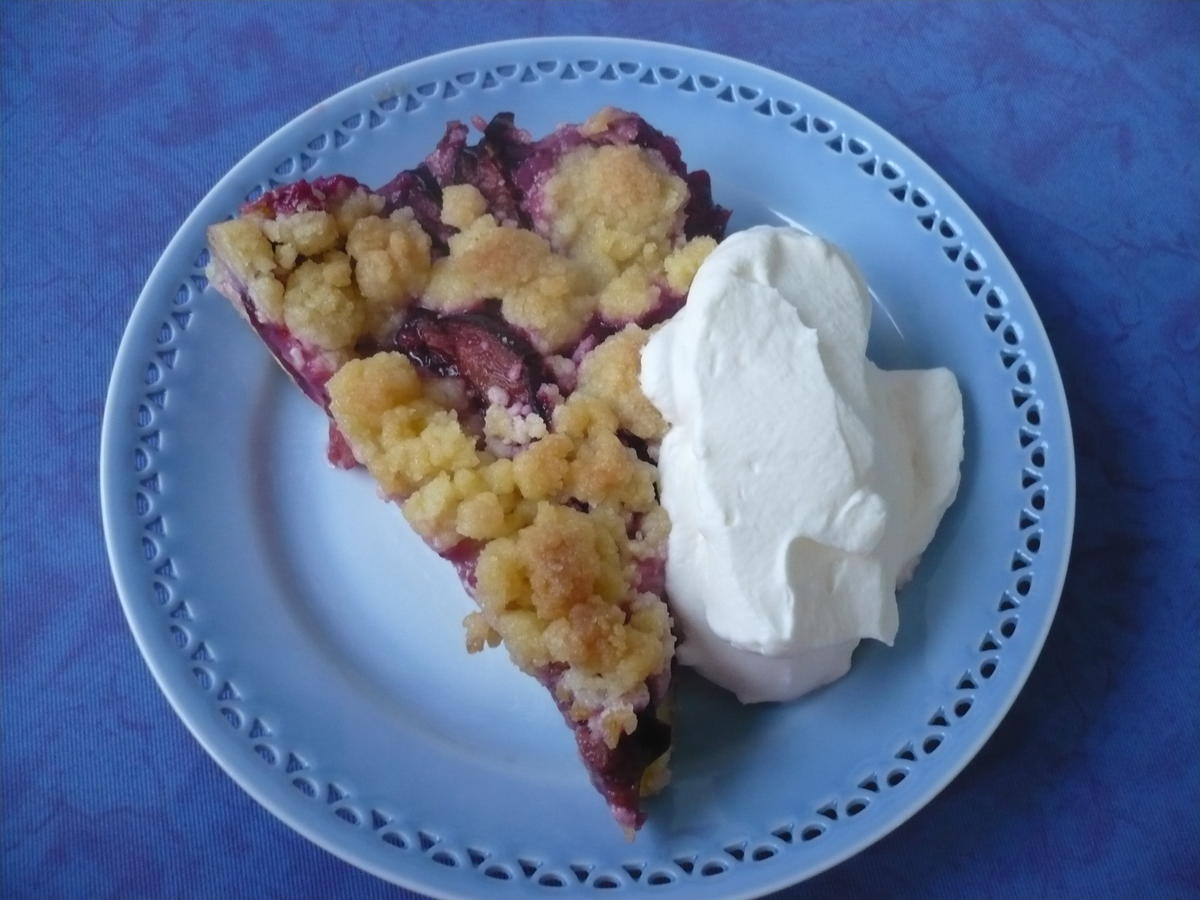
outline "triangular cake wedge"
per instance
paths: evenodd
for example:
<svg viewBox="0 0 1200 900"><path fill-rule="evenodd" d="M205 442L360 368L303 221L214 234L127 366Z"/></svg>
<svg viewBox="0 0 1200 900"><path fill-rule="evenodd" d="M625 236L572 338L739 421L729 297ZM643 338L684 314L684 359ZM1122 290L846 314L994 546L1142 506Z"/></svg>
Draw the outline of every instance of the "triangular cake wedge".
<svg viewBox="0 0 1200 900"><path fill-rule="evenodd" d="M670 684L675 642L663 584L668 520L658 502L656 452L666 425L637 385L640 350L652 328L681 307L697 267L723 234L728 212L713 203L707 173L686 171L677 144L634 114L606 108L582 124L563 126L537 142L516 127L510 113L474 123L482 137L469 145L469 128L454 121L427 160L374 191L346 175L281 186L244 206L239 216L209 228L211 282L245 317L293 380L330 418L330 460L344 467L363 464L431 547L454 565L479 609L465 620L468 650L503 644L516 665L545 685L575 735L583 763L620 825L632 834L645 820L639 799L666 784L671 743Z"/></svg>

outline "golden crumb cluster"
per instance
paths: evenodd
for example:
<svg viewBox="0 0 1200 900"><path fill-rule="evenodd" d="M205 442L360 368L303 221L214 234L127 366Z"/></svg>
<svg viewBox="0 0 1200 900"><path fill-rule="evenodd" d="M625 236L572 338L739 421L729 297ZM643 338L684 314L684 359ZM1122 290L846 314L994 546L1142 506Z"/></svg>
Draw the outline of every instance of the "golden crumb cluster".
<svg viewBox="0 0 1200 900"><path fill-rule="evenodd" d="M444 223L460 230L464 229L487 211L487 203L481 192L472 184L446 186L443 191L441 219Z"/></svg>
<svg viewBox="0 0 1200 900"><path fill-rule="evenodd" d="M388 496L405 497L439 474L477 468L479 464L474 439L465 434L454 410L446 409L429 396L417 372L407 358L396 352L386 352L362 359L351 360L341 367L327 383L331 413L359 461L366 466Z"/></svg>
<svg viewBox="0 0 1200 900"><path fill-rule="evenodd" d="M445 407L403 354L387 352L345 363L328 382L331 414L356 454L387 494L400 501L407 520L435 547L443 552L465 539L482 543L476 570L476 596L481 610L467 618L468 644L473 651L502 640L517 664L530 673L556 662L568 668L563 683L580 716L600 702L627 711L605 725L613 741L637 721L628 700L648 678L666 667L673 647L667 610L660 598L634 590L638 563L663 553L669 524L655 496L656 469L618 439L620 429L651 440L661 436L664 425L637 386L638 354L649 333L632 324L599 345L583 363L578 389L554 411L551 422L524 435L528 442L510 460L478 448L476 437L465 430L455 410Z"/></svg>
<svg viewBox="0 0 1200 900"><path fill-rule="evenodd" d="M627 325L623 330L611 336L584 358L579 369L579 390L585 395L595 396L606 403L615 414L620 427L645 440L659 441L666 435L667 425L657 408L647 399L640 387L639 379L641 351L657 327L648 331L635 325Z"/></svg>
<svg viewBox="0 0 1200 900"><path fill-rule="evenodd" d="M257 314L267 323L286 326L294 335L323 351L342 357L364 335L384 336L407 305L424 291L431 269L431 241L406 207L381 218L383 198L358 188L330 211L303 211L270 219L257 212L211 227L208 236L219 256L253 295Z"/></svg>
<svg viewBox="0 0 1200 900"><path fill-rule="evenodd" d="M528 332L540 351L550 353L577 341L591 317L594 305L580 267L552 251L547 241L532 231L497 223L494 217L485 213L449 239L449 255L436 261L422 302L427 308L449 313L466 311L488 298L500 299L502 315L508 322Z"/></svg>
<svg viewBox="0 0 1200 900"><path fill-rule="evenodd" d="M553 663L567 664L560 699L571 701L570 714L585 720L599 706L605 708L608 720L600 725L610 747L636 727L635 699L640 701L646 679L665 668L673 649L670 619L663 601L651 594L632 595L624 569L622 542L605 517L542 501L532 523L513 536L490 542L479 556L476 572L480 613L472 614L468 629L499 634L513 659L526 671L534 672Z"/></svg>
<svg viewBox="0 0 1200 900"><path fill-rule="evenodd" d="M565 154L544 189L545 216L553 246L584 269L596 297L596 309L609 322L637 321L658 303L661 283L665 281L674 292L685 293L699 264L716 245L711 238L697 238L678 247L675 241L688 197L687 183L669 170L658 153L631 145L585 145ZM583 126L585 135L608 125L604 110Z"/></svg>
<svg viewBox="0 0 1200 900"><path fill-rule="evenodd" d="M503 446L518 445L527 445L531 441L546 437L548 433L546 422L538 413L515 413L510 409L497 403L491 403L485 411L483 429L484 437Z"/></svg>

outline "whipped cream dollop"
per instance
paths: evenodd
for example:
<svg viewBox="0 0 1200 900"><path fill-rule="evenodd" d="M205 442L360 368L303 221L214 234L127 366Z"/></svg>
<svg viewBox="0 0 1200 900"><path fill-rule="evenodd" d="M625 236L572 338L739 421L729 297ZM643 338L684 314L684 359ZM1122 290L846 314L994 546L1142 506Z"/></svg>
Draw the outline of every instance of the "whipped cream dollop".
<svg viewBox="0 0 1200 900"><path fill-rule="evenodd" d="M907 579L957 492L963 449L962 398L949 370L882 371L865 357L872 298L857 267L841 249L819 238L791 228L757 227L730 236L706 259L695 277L685 307L651 337L642 353L641 387L671 426L660 448L661 500L671 519L666 584L683 637L678 657L746 702L790 699L846 674L852 652L862 637L892 643L899 624L895 588Z"/></svg>

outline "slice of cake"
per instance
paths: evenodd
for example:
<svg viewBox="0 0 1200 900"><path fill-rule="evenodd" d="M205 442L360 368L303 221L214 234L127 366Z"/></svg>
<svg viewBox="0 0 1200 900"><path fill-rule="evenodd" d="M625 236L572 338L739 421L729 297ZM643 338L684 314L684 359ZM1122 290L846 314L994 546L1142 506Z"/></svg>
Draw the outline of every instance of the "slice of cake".
<svg viewBox="0 0 1200 900"><path fill-rule="evenodd" d="M480 608L465 621L469 651L503 644L516 665L546 686L575 735L584 765L619 823L630 832L645 821L639 799L667 782L671 735L669 703L674 638L663 586L668 520L658 501L657 447L667 426L638 386L640 351L652 329L682 306L695 271L723 234L728 212L713 203L707 173L686 171L677 143L631 113L605 108L581 125L565 125L536 142L506 114L475 123L482 137L470 145L468 127L454 121L427 160L374 191L347 175L282 186L245 205L237 218L210 227L210 281L246 318L290 376L330 417L330 459L341 466L363 465L432 548L453 564Z"/></svg>

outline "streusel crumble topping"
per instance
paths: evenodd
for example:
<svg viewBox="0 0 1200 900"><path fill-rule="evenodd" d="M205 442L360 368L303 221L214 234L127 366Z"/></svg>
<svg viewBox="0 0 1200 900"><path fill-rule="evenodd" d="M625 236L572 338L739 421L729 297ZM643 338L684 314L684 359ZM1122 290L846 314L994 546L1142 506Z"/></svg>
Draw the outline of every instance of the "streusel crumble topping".
<svg viewBox="0 0 1200 900"><path fill-rule="evenodd" d="M254 289L261 316L329 355L335 370L326 385L330 413L353 452L424 537L442 553L467 540L480 544L474 585L480 608L467 622L471 650L502 640L518 666L532 673L557 662L569 668L559 690L613 702L668 665L673 645L664 601L637 588L638 562L663 552L667 521L656 500L656 471L622 435L653 444L663 437L665 424L638 386L639 353L649 333L636 323L656 306L664 289L683 295L714 238L681 236L688 186L656 150L633 144L583 143L564 152L540 188L543 233L496 220L483 193L472 184L449 184L441 191L439 221L451 230L441 253L408 205L388 210L384 198L355 185L333 184L282 205L261 201L240 218L214 227L215 239ZM492 386L480 421L466 411L461 394L421 372L403 352L385 350L354 359L353 349L365 340L383 345L413 304L445 316L475 311L488 299L498 302L499 315L545 357L558 353L556 366L574 371L551 391L552 408L543 410ZM601 320L629 324L569 359L598 314ZM608 110L586 123L582 134L601 135L625 114ZM630 707L620 726L631 731L636 721Z"/></svg>
<svg viewBox="0 0 1200 900"><path fill-rule="evenodd" d="M483 136L469 145L467 125L453 121L430 156L374 191L345 175L281 185L242 207L240 217L210 227L210 279L241 311L291 376L331 417L330 459L339 466L363 465L428 544L455 564L479 608L465 620L468 650L503 644L517 665L549 688L573 729L588 771L624 827L636 828L644 818L636 798L664 783L670 741L669 682L674 643L663 578L669 521L658 500L656 454L666 424L639 388L640 353L651 331L681 306L696 270L723 234L728 212L714 203L707 173L685 169L677 144L634 114L606 108L581 125L567 125L536 141L504 113L475 124Z"/></svg>
<svg viewBox="0 0 1200 900"><path fill-rule="evenodd" d="M474 589L481 608L467 619L469 650L502 640L516 664L531 674L554 662L567 665L577 675L562 686L573 695L616 702L668 664L673 646L665 604L655 595L635 589L637 561L662 552L667 531L655 494L655 469L621 441L617 432L628 423L647 436L661 432L661 422L646 424L646 398L623 396L624 409L615 409L605 397L620 389L637 393L637 350L646 333L633 325L607 339L587 358L579 387L552 415L553 430L533 439L510 460L481 449L460 423L457 411L432 403L413 364L398 352L385 352L346 363L328 382L331 414L359 458L387 493L399 500L412 526L443 552L464 540L481 542ZM630 528L635 517L651 517L657 528L649 534ZM631 731L636 721L631 705L622 725ZM578 703L579 715L587 715L588 703ZM632 377L618 371L634 364Z"/></svg>

